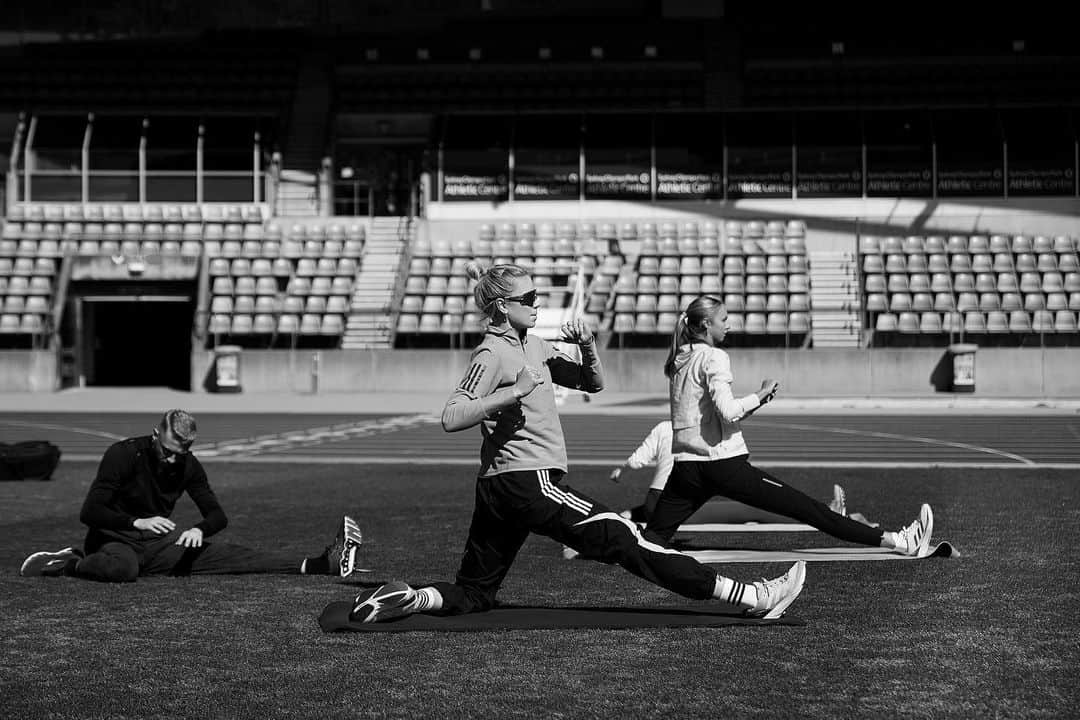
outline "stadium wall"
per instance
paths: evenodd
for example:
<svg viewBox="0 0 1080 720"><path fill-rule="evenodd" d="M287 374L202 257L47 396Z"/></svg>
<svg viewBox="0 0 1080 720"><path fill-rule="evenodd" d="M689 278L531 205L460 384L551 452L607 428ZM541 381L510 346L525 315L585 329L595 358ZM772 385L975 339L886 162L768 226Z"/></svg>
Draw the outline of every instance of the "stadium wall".
<svg viewBox="0 0 1080 720"><path fill-rule="evenodd" d="M40 350L0 350L0 392L49 392L58 389L58 377L55 352Z"/></svg>
<svg viewBox="0 0 1080 720"><path fill-rule="evenodd" d="M919 199L915 198L821 199L761 199L718 202L641 203L591 200L585 202L563 201L498 203L430 203L426 210L427 222L419 225L421 237L451 241L474 239L483 223L522 222L583 222L620 224L624 222L698 222L736 220L805 219L808 225L807 244L809 251L854 250L857 235L993 234L1062 235L1080 236L1080 197L998 199L976 198Z"/></svg>
<svg viewBox="0 0 1080 720"><path fill-rule="evenodd" d="M951 357L943 348L885 348L868 350L848 349L787 350L769 349L735 349L731 354L738 392L751 393L765 376L775 378L782 384L784 396L804 398L833 397L926 397L936 394L931 376L951 371ZM241 360L241 382L244 393L295 392L416 392L448 393L456 386L468 364L469 350L332 350L314 351L244 350ZM980 348L976 354L976 398L1080 398L1079 352L1069 348ZM608 392L666 395L668 389L661 369L667 353L662 350L607 350L602 355ZM212 368L213 354L207 350L193 353L193 388L203 391Z"/></svg>

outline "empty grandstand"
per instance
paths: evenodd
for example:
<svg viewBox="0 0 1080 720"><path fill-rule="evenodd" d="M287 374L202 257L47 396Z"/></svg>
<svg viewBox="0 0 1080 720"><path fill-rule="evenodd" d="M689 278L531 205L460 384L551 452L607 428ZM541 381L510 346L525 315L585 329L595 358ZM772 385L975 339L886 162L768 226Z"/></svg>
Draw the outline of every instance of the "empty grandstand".
<svg viewBox="0 0 1080 720"><path fill-rule="evenodd" d="M158 2L125 21L123 11L76 12L65 29L51 27L42 8L23 7L14 41L0 47L0 159L7 169L0 257L0 346L36 360L33 387L105 384L163 384L198 389L216 348L237 346L268 363L297 368L299 354L454 350L472 346L485 328L463 268L467 262L513 262L531 269L546 322L579 314L595 329L607 349L630 352L664 349L681 310L700 292L724 299L732 328L728 343L812 362L812 353L942 348L961 340L988 347L1045 349L1079 344L1078 112L1073 91L1080 64L1044 27L999 23L943 44L898 20L892 43L864 44L857 16L797 12L783 23L758 10L700 4L585 8L559 3L576 21L570 25L541 18L528 4L436 8L408 1L375 24L367 4L222 11L197 1L181 10Z"/></svg>

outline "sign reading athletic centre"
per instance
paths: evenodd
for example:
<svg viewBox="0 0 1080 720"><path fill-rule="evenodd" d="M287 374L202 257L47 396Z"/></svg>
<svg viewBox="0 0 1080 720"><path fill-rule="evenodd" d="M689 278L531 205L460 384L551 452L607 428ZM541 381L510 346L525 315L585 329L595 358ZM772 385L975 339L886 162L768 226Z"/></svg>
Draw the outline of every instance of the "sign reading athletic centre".
<svg viewBox="0 0 1080 720"><path fill-rule="evenodd" d="M449 201L474 200L504 201L508 199L509 191L509 183L507 175L503 174L493 175L477 174L444 175L442 194L443 199Z"/></svg>
<svg viewBox="0 0 1080 720"><path fill-rule="evenodd" d="M723 197L722 173L665 172L657 169L657 197L663 199L718 199Z"/></svg>
<svg viewBox="0 0 1080 720"><path fill-rule="evenodd" d="M576 172L556 172L547 173L520 173L515 176L514 187L514 198L518 200L567 199L575 199L579 197L580 190L579 185L580 175Z"/></svg>

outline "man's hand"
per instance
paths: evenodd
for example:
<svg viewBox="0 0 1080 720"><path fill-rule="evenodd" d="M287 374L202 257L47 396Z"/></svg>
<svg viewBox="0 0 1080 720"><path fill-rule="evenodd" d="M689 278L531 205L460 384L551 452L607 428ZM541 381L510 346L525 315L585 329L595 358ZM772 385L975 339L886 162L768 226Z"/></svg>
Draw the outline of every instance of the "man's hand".
<svg viewBox="0 0 1080 720"><path fill-rule="evenodd" d="M201 547L203 543L203 531L198 528L192 528L183 532L178 539L175 544L185 547Z"/></svg>
<svg viewBox="0 0 1080 720"><path fill-rule="evenodd" d="M593 341L593 335L587 324L581 319L576 319L564 324L561 329L563 341L580 345L584 345Z"/></svg>
<svg viewBox="0 0 1080 720"><path fill-rule="evenodd" d="M756 392L762 405L772 400L779 388L779 384L777 381L770 379L766 379L762 381L761 388Z"/></svg>
<svg viewBox="0 0 1080 720"><path fill-rule="evenodd" d="M140 530L148 530L160 535L170 533L175 527L175 523L166 517L158 516L136 519L133 523L133 527Z"/></svg>

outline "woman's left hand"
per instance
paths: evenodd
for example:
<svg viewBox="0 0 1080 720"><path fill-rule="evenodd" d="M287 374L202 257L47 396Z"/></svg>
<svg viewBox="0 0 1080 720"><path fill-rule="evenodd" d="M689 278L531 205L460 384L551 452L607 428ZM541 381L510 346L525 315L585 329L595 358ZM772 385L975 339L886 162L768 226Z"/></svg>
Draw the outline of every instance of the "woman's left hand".
<svg viewBox="0 0 1080 720"><path fill-rule="evenodd" d="M576 319L564 324L561 329L564 341L580 345L587 344L593 341L593 333L583 319Z"/></svg>

